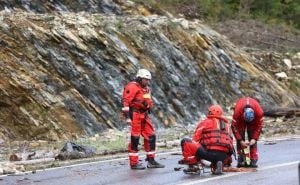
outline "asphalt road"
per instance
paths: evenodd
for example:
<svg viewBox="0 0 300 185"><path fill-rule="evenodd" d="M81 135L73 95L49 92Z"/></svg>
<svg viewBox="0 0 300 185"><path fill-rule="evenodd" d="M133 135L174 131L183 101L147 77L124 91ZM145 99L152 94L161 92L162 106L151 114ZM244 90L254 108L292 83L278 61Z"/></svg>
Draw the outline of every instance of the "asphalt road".
<svg viewBox="0 0 300 185"><path fill-rule="evenodd" d="M197 184L216 185L220 184L233 185L250 185L254 184L265 185L299 185L298 168L300 160L300 139L289 139L285 140L276 141L276 144L268 145L261 143L259 145L259 167L257 172L228 172L219 176L211 175L210 169L206 169L206 173L199 175L187 175L182 172L182 168L179 172L174 170L175 167L185 167L176 163L181 157L180 155L168 154L161 154L156 157L158 161L166 165L166 168L160 169L148 169L141 171L130 170L128 164L128 160L123 158L122 159L103 161L57 168L49 169L27 174L15 176L0 176L0 184L7 185L94 185L109 185L113 184L120 185L137 185L141 184L146 185L192 185ZM233 165L237 164L234 161Z"/></svg>

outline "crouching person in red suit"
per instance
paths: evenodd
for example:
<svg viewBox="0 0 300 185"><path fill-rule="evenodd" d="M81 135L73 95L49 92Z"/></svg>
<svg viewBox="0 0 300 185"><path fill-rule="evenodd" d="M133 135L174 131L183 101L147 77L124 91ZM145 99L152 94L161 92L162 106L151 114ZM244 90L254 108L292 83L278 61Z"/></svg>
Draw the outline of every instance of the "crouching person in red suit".
<svg viewBox="0 0 300 185"><path fill-rule="evenodd" d="M181 144L183 156L183 160L179 162L190 165L188 169L194 170L193 166L199 162L203 159L211 162L212 173L217 175L222 174L223 169L224 165L230 166L231 161L231 156L233 153L233 147L232 132L227 120L222 116L223 112L222 108L218 105L214 105L208 108L208 114L207 118L199 123L195 130L194 135L192 139L186 138L182 139Z"/></svg>
<svg viewBox="0 0 300 185"><path fill-rule="evenodd" d="M249 97L245 97L238 100L235 105L233 117L232 122L233 132L237 142L238 163L236 167L244 167L242 153L242 149L246 148L249 144L250 148L250 158L251 160L250 167L256 168L258 159L257 144L262 128L263 124L263 111L258 101ZM247 132L248 138L245 138L245 133ZM245 141L248 139L249 143Z"/></svg>

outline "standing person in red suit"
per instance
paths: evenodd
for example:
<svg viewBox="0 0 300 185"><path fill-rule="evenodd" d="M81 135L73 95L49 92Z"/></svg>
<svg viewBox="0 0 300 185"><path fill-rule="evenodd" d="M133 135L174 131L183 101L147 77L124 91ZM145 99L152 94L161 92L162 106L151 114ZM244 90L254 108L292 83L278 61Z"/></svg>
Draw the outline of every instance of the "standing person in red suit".
<svg viewBox="0 0 300 185"><path fill-rule="evenodd" d="M185 171L187 172L195 170L194 166L198 164L202 158L211 162L212 173L218 175L222 174L222 170L224 165L231 165L223 163L231 163L231 156L233 153L233 147L232 132L229 124L227 119L222 116L223 112L222 108L218 105L214 105L208 108L208 114L207 118L199 123L195 131L192 139L186 138L182 139L181 143L183 158L179 163L184 164L188 164L189 168Z"/></svg>
<svg viewBox="0 0 300 185"><path fill-rule="evenodd" d="M244 167L243 160L242 155L241 157L242 151L240 151L250 145L250 167L257 167L258 156L257 147L257 142L259 138L263 124L263 111L258 101L249 97L245 97L238 100L235 105L232 123L233 131L234 135L236 139L237 143L238 162L237 167ZM246 142L245 137L246 131L249 138L247 138L249 142Z"/></svg>
<svg viewBox="0 0 300 185"><path fill-rule="evenodd" d="M134 170L144 170L145 166L139 161L138 151L138 147L140 136L141 134L144 139L144 149L146 152L146 160L148 161L147 168L164 168L164 165L157 162L155 159L156 138L153 126L149 117L149 113L153 106L150 90L148 86L151 79L151 74L148 70L144 69L140 69L137 73L135 80L127 84L124 89L123 94L122 100L123 104L122 111L123 114L126 119L126 123L131 126L131 138L128 147L130 167Z"/></svg>

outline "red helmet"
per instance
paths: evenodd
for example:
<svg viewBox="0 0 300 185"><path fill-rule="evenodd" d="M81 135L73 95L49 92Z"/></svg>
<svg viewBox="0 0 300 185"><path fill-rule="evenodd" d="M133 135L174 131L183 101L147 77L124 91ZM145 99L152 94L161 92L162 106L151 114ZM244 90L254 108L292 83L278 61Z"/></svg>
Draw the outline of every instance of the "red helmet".
<svg viewBox="0 0 300 185"><path fill-rule="evenodd" d="M217 105L213 105L209 107L208 110L208 114L211 115L218 116L222 116L223 112L222 108L220 107L222 106Z"/></svg>

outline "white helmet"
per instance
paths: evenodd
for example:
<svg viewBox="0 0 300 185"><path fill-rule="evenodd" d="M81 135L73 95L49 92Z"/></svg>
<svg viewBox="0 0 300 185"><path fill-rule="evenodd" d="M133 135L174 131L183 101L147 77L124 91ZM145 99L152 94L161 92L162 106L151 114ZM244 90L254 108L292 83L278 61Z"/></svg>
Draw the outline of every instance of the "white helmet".
<svg viewBox="0 0 300 185"><path fill-rule="evenodd" d="M136 75L136 77L144 78L147 79L151 80L151 74L148 70L144 69L140 69L140 71L139 69Z"/></svg>

